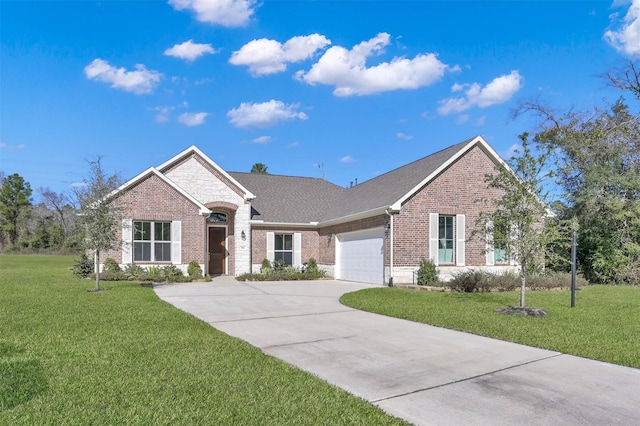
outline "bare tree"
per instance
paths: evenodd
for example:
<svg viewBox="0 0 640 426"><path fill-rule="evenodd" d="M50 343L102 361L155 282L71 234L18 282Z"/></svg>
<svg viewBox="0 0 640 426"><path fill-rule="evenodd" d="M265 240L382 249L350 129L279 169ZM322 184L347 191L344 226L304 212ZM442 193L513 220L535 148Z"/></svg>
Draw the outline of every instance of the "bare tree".
<svg viewBox="0 0 640 426"><path fill-rule="evenodd" d="M38 190L44 204L47 208L55 214L58 223L63 229L65 237L70 234L70 229L68 217L69 207L71 203L69 196L63 193L57 193L49 188L47 187L40 187Z"/></svg>

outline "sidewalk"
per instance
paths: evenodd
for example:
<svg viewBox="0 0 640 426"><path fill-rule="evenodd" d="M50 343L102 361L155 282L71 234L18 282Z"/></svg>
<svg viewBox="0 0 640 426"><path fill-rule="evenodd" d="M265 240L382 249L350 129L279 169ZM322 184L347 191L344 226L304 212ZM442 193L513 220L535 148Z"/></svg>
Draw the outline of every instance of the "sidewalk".
<svg viewBox="0 0 640 426"><path fill-rule="evenodd" d="M391 414L418 425L523 425L637 425L640 420L640 370L600 362L355 310L338 303L342 294L371 286L358 283L338 281L240 283L226 276L209 283L192 283L156 286L155 290L159 297L230 335L246 341L268 354L294 365L371 402Z"/></svg>

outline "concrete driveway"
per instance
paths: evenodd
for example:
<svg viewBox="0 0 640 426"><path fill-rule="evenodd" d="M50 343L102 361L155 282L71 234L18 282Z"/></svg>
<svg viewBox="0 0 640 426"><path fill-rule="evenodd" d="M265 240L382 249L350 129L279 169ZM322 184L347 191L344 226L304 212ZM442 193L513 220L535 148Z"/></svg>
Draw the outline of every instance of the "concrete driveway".
<svg viewBox="0 0 640 426"><path fill-rule="evenodd" d="M159 285L154 288L160 298L208 323L223 332L246 341L269 355L281 359L371 402L390 414L419 425L640 425L640 370L595 361L355 310L339 304L339 297L344 293L372 287L365 284L337 281L243 283L223 276L209 283Z"/></svg>

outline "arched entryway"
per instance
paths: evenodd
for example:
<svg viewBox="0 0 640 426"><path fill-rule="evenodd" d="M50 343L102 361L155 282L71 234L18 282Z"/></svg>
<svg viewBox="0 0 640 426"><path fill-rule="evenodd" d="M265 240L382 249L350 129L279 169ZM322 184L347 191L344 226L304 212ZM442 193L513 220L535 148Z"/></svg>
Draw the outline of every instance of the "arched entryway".
<svg viewBox="0 0 640 426"><path fill-rule="evenodd" d="M207 219L207 239L206 244L208 258L207 256L206 270L209 275L233 275L234 255L233 256L234 245L234 219L237 206L230 203L218 202L205 204L212 212Z"/></svg>

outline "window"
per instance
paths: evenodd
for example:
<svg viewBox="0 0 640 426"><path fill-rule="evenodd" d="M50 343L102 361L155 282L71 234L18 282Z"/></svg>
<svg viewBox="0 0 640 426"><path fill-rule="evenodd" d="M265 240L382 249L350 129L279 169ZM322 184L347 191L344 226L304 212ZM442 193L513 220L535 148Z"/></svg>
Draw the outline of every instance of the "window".
<svg viewBox="0 0 640 426"><path fill-rule="evenodd" d="M282 260L286 266L293 266L293 234L274 234L274 261Z"/></svg>
<svg viewBox="0 0 640 426"><path fill-rule="evenodd" d="M508 259L506 253L506 246L507 240L509 233L509 229L507 224L505 220L501 218L497 218L495 221L494 226L493 245L494 243L494 262L497 264L501 264L508 263Z"/></svg>
<svg viewBox="0 0 640 426"><path fill-rule="evenodd" d="M212 223L222 223L227 222L227 215L223 213L215 212L213 214L212 212L208 218L208 221Z"/></svg>
<svg viewBox="0 0 640 426"><path fill-rule="evenodd" d="M171 222L133 221L133 261L144 262L167 262L171 261Z"/></svg>
<svg viewBox="0 0 640 426"><path fill-rule="evenodd" d="M457 266L465 266L466 256L466 246L465 242L466 238L465 214L449 214L441 215L438 213L429 213L429 257L436 265Z"/></svg>
<svg viewBox="0 0 640 426"><path fill-rule="evenodd" d="M454 263L455 257L454 244L455 246L455 234L454 230L455 216L451 215L442 215L438 217L438 264L450 264Z"/></svg>

